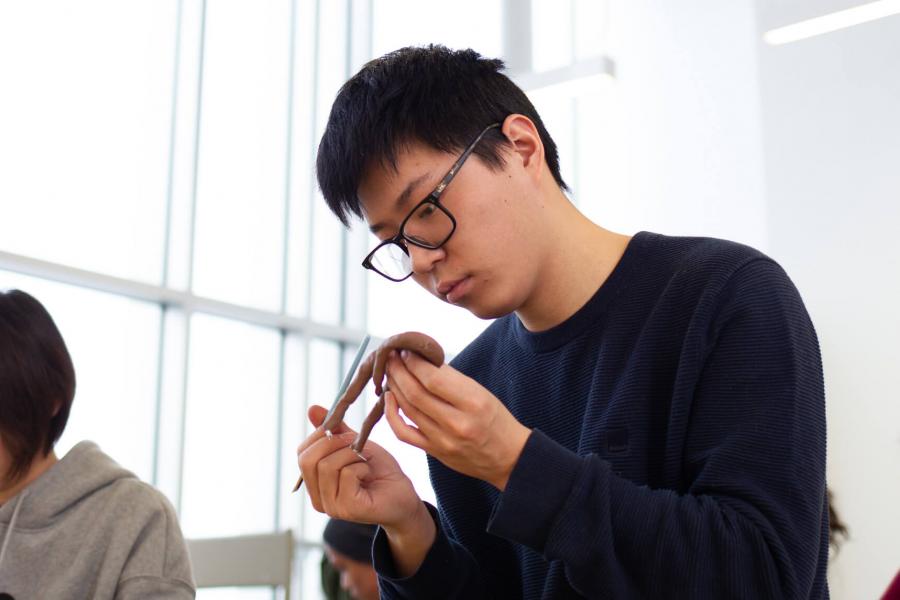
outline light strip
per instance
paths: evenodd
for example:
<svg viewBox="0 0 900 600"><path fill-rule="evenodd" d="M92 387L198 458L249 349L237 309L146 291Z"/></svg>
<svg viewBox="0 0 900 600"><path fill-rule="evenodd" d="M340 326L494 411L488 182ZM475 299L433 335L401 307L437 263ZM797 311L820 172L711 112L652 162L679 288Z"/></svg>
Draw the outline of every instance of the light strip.
<svg viewBox="0 0 900 600"><path fill-rule="evenodd" d="M806 20L790 25L770 30L763 35L764 41L771 45L779 45L793 42L857 25L900 13L900 0L880 0Z"/></svg>
<svg viewBox="0 0 900 600"><path fill-rule="evenodd" d="M519 87L526 92L531 92L536 90L553 86L568 85L583 79L588 79L597 77L611 79L615 77L615 62L607 56L603 55L582 60L566 66L546 71L523 73L510 73L510 76Z"/></svg>

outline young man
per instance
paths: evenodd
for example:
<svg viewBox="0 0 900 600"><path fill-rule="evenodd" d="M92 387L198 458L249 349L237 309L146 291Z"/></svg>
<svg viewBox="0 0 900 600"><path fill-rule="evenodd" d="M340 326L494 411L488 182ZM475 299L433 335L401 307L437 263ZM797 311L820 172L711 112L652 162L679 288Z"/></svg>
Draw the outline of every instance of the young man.
<svg viewBox="0 0 900 600"><path fill-rule="evenodd" d="M114 462L92 442L81 442L58 460L53 447L65 429L75 392L75 371L65 344L50 315L38 301L22 291L0 291L0 598L35 599L80 598L125 600L143 598L189 599L195 596L189 558L175 512L163 495Z"/></svg>
<svg viewBox="0 0 900 600"><path fill-rule="evenodd" d="M554 143L525 95L501 73L502 63L473 53L431 47L402 49L369 63L340 90L318 151L318 179L327 203L346 225L350 213L363 217L381 242L363 264L395 281L409 276L440 299L496 321L450 364L437 368L410 352L390 357L387 372L386 417L398 438L426 451L439 508L423 504L393 458L370 441L361 460L348 447L353 435L345 425L330 440L319 429L299 447L299 463L314 507L334 517L380 524L372 553L384 598L827 598L828 516L824 474L825 438L823 379L816 335L796 289L776 263L751 248L715 239L669 237L643 232L631 238L607 231L586 219L565 196ZM326 410L314 406L309 419L319 426Z"/></svg>

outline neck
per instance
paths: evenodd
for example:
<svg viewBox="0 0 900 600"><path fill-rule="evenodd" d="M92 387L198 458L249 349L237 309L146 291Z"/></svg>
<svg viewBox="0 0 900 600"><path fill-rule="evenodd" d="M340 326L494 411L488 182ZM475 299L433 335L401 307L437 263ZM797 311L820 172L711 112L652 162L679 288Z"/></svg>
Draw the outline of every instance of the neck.
<svg viewBox="0 0 900 600"><path fill-rule="evenodd" d="M14 497L36 480L44 473L52 467L58 460L55 453L52 449L47 455L38 454L34 459L23 477L20 478L13 482L0 481L0 505L4 504L10 499Z"/></svg>
<svg viewBox="0 0 900 600"><path fill-rule="evenodd" d="M562 193L557 190L559 197L552 205L551 218L544 221L545 228L549 221L552 234L546 237L549 243L544 253L544 261L539 265L538 283L529 298L517 311L518 317L529 331L545 331L563 322L584 306L606 280L619 262L631 238L606 230L592 222L576 209Z"/></svg>

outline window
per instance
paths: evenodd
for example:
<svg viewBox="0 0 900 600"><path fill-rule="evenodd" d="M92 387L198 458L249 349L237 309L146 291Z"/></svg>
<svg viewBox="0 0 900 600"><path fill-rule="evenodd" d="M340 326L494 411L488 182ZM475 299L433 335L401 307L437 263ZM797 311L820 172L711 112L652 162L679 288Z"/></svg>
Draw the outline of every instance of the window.
<svg viewBox="0 0 900 600"><path fill-rule="evenodd" d="M318 597L323 515L314 511L304 495L289 493L297 474L295 447L310 432L305 413L310 403L329 405L365 331L381 338L407 329L427 332L455 355L488 324L459 308L441 304L411 281L398 285L366 272L358 265L374 240L361 222L344 231L317 192L313 166L316 148L338 87L367 60L402 46L434 42L500 57L511 21L500 0L461 0L434 19L434 5L414 0L215 0L167 0L136 2L42 0L0 4L0 73L6 93L0 95L0 287L25 289L43 302L56 320L73 355L79 384L69 426L57 449L62 454L82 438L92 439L125 466L161 489L179 510L185 535L205 538L292 527L298 540L295 597ZM560 147L564 175L576 193L601 183L579 176L616 155L579 134L586 122L599 129L612 126L606 111L609 95L557 87L533 91L533 98ZM534 0L531 4L533 70L559 70L599 52L597 3L584 0L560 3ZM424 499L434 502L423 453L398 442L383 421L371 436L396 456ZM198 597L272 598L270 590L203 590ZM349 413L349 422L359 424L375 399L369 393Z"/></svg>

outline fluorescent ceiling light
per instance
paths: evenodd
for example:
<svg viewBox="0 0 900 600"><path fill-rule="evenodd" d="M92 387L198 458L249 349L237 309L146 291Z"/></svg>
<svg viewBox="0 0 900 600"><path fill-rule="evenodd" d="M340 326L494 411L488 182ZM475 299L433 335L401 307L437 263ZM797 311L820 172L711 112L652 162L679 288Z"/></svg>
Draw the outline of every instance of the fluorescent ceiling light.
<svg viewBox="0 0 900 600"><path fill-rule="evenodd" d="M566 66L542 72L516 73L510 73L510 76L520 88L527 92L550 88L567 87L578 88L586 85L591 86L595 84L613 80L615 76L615 64L608 56L604 55L578 61Z"/></svg>
<svg viewBox="0 0 900 600"><path fill-rule="evenodd" d="M771 45L780 45L835 31L900 13L900 0L879 0L857 6L768 31L763 36L764 41Z"/></svg>

